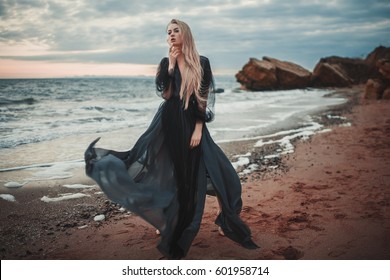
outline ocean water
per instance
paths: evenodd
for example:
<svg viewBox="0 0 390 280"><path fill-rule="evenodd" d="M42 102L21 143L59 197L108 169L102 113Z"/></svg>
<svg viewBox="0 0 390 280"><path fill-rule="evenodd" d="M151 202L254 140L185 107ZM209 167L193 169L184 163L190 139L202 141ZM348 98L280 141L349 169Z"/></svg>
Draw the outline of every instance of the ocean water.
<svg viewBox="0 0 390 280"><path fill-rule="evenodd" d="M52 79L24 79L0 80L0 170L53 162L80 162L87 145L98 136L103 137L98 145L118 150L130 149L149 124L162 101L156 94L153 77L139 77L135 78L86 78ZM310 123L307 116L314 111L345 102L343 98L323 97L331 91L315 89L257 92L249 92L241 90L233 77L222 77L215 77L217 87L225 89L223 93L217 94L216 103L216 116L214 121L207 125L215 141L220 143L236 140L254 138Z"/></svg>

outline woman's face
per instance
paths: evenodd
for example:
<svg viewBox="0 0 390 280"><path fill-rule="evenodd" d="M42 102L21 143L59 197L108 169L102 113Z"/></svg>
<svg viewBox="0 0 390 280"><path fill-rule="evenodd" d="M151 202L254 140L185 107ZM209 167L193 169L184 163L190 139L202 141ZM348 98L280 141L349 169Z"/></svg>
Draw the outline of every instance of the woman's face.
<svg viewBox="0 0 390 280"><path fill-rule="evenodd" d="M168 26L167 33L167 41L170 46L181 47L183 43L182 35L182 31L180 29L178 25L173 23Z"/></svg>

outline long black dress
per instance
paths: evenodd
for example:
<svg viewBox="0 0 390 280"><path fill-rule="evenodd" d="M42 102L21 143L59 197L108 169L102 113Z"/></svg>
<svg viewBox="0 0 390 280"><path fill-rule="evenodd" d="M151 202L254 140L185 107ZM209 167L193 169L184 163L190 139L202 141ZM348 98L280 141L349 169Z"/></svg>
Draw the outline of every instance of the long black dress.
<svg viewBox="0 0 390 280"><path fill-rule="evenodd" d="M168 72L168 58L162 58L156 78L156 88L165 100L160 106L149 127L139 139L130 151L120 152L93 147L98 139L91 143L85 153L86 173L97 182L108 198L137 214L162 232L158 248L167 258L176 259L185 257L199 229L203 213L206 193L217 195L222 205L222 211L215 221L223 230L226 236L249 249L259 248L251 239L250 228L238 217L242 207L240 180L230 162L220 148L214 143L205 124L213 119L214 94L212 73L208 59L202 56L200 57L203 74L201 94L207 102L200 102L192 95L187 109L185 109L179 95L181 82L181 75L177 64L172 74ZM197 120L204 122L200 146L192 149L188 146Z"/></svg>

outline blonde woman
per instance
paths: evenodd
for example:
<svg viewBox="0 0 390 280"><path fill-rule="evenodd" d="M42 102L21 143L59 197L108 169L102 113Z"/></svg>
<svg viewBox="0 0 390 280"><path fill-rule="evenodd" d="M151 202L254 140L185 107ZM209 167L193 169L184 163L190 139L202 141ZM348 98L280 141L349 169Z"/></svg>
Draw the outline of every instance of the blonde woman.
<svg viewBox="0 0 390 280"><path fill-rule="evenodd" d="M160 241L157 247L168 259L179 259L185 257L199 229L203 212L206 194L217 195L221 210L216 221L225 236L249 249L258 248L251 238L250 228L238 217L242 207L240 180L230 162L219 147L214 143L205 124L213 120L214 93L213 78L209 61L206 57L199 55L189 26L181 20L172 19L167 27L167 41L169 45L169 57L162 58L156 76L156 89L164 100L147 130L138 140L131 151L119 152L93 147L98 139L91 143L85 154L87 174L95 180L110 199L136 213L158 229L160 236Z"/></svg>

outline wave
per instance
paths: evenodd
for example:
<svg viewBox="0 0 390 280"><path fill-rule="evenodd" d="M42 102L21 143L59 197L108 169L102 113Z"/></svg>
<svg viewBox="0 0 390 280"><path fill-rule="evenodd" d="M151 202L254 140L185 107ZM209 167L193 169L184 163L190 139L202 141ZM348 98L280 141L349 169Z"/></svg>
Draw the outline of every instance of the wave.
<svg viewBox="0 0 390 280"><path fill-rule="evenodd" d="M29 97L31 98L26 98L14 100L0 97L0 106L5 106L19 104L25 104L30 105L34 104L38 102L36 99Z"/></svg>

